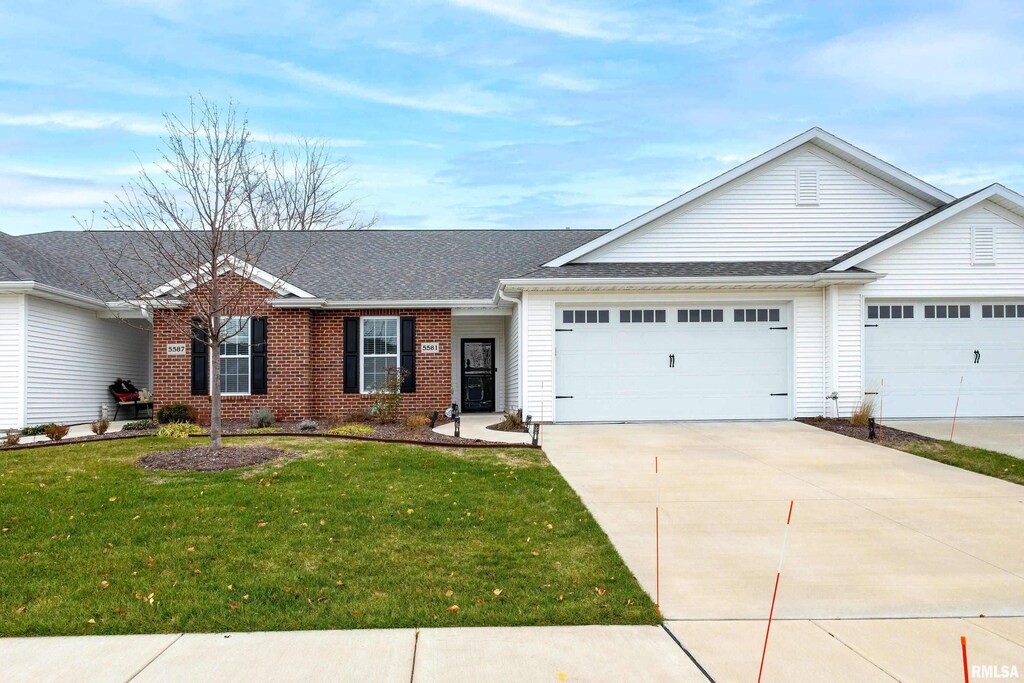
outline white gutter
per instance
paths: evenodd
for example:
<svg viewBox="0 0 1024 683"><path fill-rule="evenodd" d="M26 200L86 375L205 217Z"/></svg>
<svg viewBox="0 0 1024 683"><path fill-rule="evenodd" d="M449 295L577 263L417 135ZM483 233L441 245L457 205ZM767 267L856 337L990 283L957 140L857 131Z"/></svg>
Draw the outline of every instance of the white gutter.
<svg viewBox="0 0 1024 683"><path fill-rule="evenodd" d="M524 410L523 402L522 398L523 394L523 366L522 362L523 356L522 352L523 342L523 318L520 299L508 296L504 292L500 284L496 292L498 299L512 303L515 312L519 314L517 318L518 333L518 346L517 350L518 354L516 361L518 365L517 397L518 409ZM507 354L508 341L505 339L505 348Z"/></svg>
<svg viewBox="0 0 1024 683"><path fill-rule="evenodd" d="M40 297L72 304L80 307L98 310L105 310L109 307L103 302L97 299L33 281L2 281L0 285L0 292L35 295Z"/></svg>
<svg viewBox="0 0 1024 683"><path fill-rule="evenodd" d="M734 276L682 277L642 277L620 278L609 277L595 278L580 277L568 278L538 278L504 279L500 281L499 287L556 289L562 287L576 287L583 286L606 287L682 286L731 285L770 285L779 286L801 284L863 283L880 279L884 274L869 272L823 272L807 276Z"/></svg>
<svg viewBox="0 0 1024 683"><path fill-rule="evenodd" d="M295 309L313 308L318 309L392 308L477 308L494 306L494 301L490 299L452 300L356 300L350 301L318 299L288 298L270 300L269 305L274 308Z"/></svg>

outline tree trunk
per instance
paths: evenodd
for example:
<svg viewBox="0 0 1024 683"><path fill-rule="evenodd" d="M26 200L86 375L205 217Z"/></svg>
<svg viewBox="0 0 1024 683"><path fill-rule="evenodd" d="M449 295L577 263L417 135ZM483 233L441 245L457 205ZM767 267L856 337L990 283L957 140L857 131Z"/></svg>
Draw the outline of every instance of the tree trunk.
<svg viewBox="0 0 1024 683"><path fill-rule="evenodd" d="M220 343L210 343L210 350L211 365L210 378L211 405L210 422L210 449L215 450L222 448L221 407L220 357Z"/></svg>

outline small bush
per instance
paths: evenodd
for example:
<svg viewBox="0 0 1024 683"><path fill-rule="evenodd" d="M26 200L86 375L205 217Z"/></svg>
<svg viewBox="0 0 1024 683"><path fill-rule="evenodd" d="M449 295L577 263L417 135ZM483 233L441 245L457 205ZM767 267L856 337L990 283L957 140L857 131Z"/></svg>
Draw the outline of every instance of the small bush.
<svg viewBox="0 0 1024 683"><path fill-rule="evenodd" d="M372 421L373 417L367 409L362 411L351 411L337 418L332 418L330 421L331 426L336 426L348 423L359 423Z"/></svg>
<svg viewBox="0 0 1024 683"><path fill-rule="evenodd" d="M102 435L107 432L110 424L108 420L104 419L100 419L91 423L91 430L94 434L98 435Z"/></svg>
<svg viewBox="0 0 1024 683"><path fill-rule="evenodd" d="M5 443L8 446L16 446L20 441L22 434L16 430L9 430L6 432Z"/></svg>
<svg viewBox="0 0 1024 683"><path fill-rule="evenodd" d="M298 429L301 431L315 431L319 428L319 424L314 420L310 419L306 419L301 421L298 425Z"/></svg>
<svg viewBox="0 0 1024 683"><path fill-rule="evenodd" d="M515 432L522 432L526 430L522 417L522 412L519 410L515 411L507 411L504 415L502 420L496 425L495 429L502 431Z"/></svg>
<svg viewBox="0 0 1024 683"><path fill-rule="evenodd" d="M406 418L404 427L408 431L413 432L420 431L430 423L430 418L422 415L411 415Z"/></svg>
<svg viewBox="0 0 1024 683"><path fill-rule="evenodd" d="M157 433L157 437L185 439L194 434L200 434L204 431L199 425L188 423L170 423L161 427Z"/></svg>
<svg viewBox="0 0 1024 683"><path fill-rule="evenodd" d="M869 418L872 417L875 409L875 400L871 397L864 397L856 409L851 415L850 422L853 426L863 427L868 425Z"/></svg>
<svg viewBox="0 0 1024 683"><path fill-rule="evenodd" d="M21 430L21 436L34 436L43 435L45 432L47 424L26 427Z"/></svg>
<svg viewBox="0 0 1024 683"><path fill-rule="evenodd" d="M52 441L58 441L64 438L68 433L70 429L70 426L61 424L51 423L46 426L44 432L48 439Z"/></svg>
<svg viewBox="0 0 1024 683"><path fill-rule="evenodd" d="M251 428L264 428L273 426L275 419L271 409L264 407L259 407L250 414L249 422Z"/></svg>
<svg viewBox="0 0 1024 683"><path fill-rule="evenodd" d="M370 410L371 414L382 422L392 422L396 421L400 412L402 399L401 386L407 374L404 368L388 368L385 374L385 379L382 386L370 393L373 401Z"/></svg>
<svg viewBox="0 0 1024 683"><path fill-rule="evenodd" d="M198 416L196 411L192 406L182 403L171 403L160 408L157 414L157 421L161 424L184 423L198 423Z"/></svg>
<svg viewBox="0 0 1024 683"><path fill-rule="evenodd" d="M332 435L347 436L363 436L375 433L374 429L370 426L358 424L350 424L332 428L325 433Z"/></svg>
<svg viewBox="0 0 1024 683"><path fill-rule="evenodd" d="M143 419L125 423L122 427L120 431L138 431L151 429L154 425L151 419Z"/></svg>

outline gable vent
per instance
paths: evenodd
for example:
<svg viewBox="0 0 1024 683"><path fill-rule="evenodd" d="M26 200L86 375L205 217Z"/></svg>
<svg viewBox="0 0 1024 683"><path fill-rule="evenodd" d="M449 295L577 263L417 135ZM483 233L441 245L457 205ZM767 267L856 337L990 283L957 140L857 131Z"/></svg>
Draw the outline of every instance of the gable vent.
<svg viewBox="0 0 1024 683"><path fill-rule="evenodd" d="M818 172L815 170L798 170L796 174L796 205L817 205L819 198L819 191Z"/></svg>
<svg viewBox="0 0 1024 683"><path fill-rule="evenodd" d="M971 231L971 243L972 265L991 265L995 263L994 231L992 226L972 226Z"/></svg>

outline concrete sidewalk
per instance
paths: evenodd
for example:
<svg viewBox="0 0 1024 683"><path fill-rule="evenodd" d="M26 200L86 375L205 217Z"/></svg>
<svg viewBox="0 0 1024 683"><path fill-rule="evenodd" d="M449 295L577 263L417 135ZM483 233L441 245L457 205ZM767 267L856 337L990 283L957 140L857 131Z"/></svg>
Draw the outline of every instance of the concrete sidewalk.
<svg viewBox="0 0 1024 683"><path fill-rule="evenodd" d="M64 637L0 639L0 679L6 683L75 682L112 682L289 681L416 682L621 681L628 680L698 682L707 680L668 633L658 626L580 626L558 627L415 629Z"/></svg>

